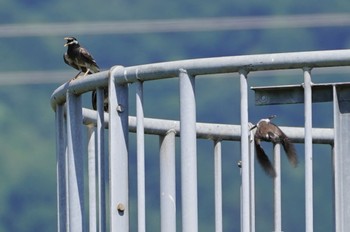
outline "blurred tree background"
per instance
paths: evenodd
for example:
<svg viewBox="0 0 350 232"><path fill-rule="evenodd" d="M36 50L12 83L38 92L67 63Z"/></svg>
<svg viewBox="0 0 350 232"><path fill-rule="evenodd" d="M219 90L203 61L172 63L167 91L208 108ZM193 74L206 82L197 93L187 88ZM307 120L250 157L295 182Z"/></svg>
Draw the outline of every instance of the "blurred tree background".
<svg viewBox="0 0 350 232"><path fill-rule="evenodd" d="M287 0L283 1L181 0L175 1L153 0L144 1L130 0L81 0L71 1L45 0L2 0L0 4L0 53L2 57L0 76L0 182L0 231L56 231L56 171L54 114L49 103L51 94L59 85L72 78L77 72L64 64L62 56L65 51L63 36L74 36L91 52L101 68L106 69L117 64L126 66L183 59L265 53L337 49L347 49L350 43L350 26L348 13L350 2L345 0L327 1L306 0L302 2ZM228 76L202 77L196 83L198 121L239 124L239 79ZM230 18L242 20L242 25L257 17L272 21L261 26L258 22L239 27L197 30L201 23L193 26L192 30L169 30L162 32L157 31L157 25L151 23L151 30L141 33L125 30L119 33L97 33L96 22L111 22L126 23L192 19L201 20ZM300 162L298 169L292 169L283 157L283 200L283 231L304 231L304 166L302 145L297 145ZM315 146L314 173L315 231L333 231L331 159L329 146ZM239 144L223 142L224 231L240 231L239 204L239 170L236 165L239 160ZM199 231L214 231L213 161L211 141L198 141ZM178 84L175 80L145 82L145 116L150 117L179 119ZM147 135L145 140L149 145L146 150L146 167L148 171L146 178L147 196L147 231L159 231L158 139ZM256 201L256 232L272 231L272 182L257 166ZM303 126L303 105L263 107L255 107L251 92L250 113L252 122L271 114L278 114L276 122L281 125ZM302 71L293 72L280 72L263 75L251 74L250 86L303 83ZM332 106L328 104L317 104L314 108L314 127L332 127ZM136 187L134 138L131 134L130 148L131 202L132 222L136 222ZM345 68L335 74L315 71L314 82L330 82L347 80L349 70ZM80 25L91 25L91 33L81 31ZM53 27L44 34L40 28L45 24ZM177 164L177 182L181 181ZM181 197L178 193L178 203L180 213ZM131 231L136 231L135 223L131 223ZM71 34L70 26L78 33ZM129 104L134 105L133 94ZM181 218L179 214L178 221L180 231ZM307 16L315 16L314 22ZM131 106L131 115L136 112ZM24 29L29 29L27 35Z"/></svg>

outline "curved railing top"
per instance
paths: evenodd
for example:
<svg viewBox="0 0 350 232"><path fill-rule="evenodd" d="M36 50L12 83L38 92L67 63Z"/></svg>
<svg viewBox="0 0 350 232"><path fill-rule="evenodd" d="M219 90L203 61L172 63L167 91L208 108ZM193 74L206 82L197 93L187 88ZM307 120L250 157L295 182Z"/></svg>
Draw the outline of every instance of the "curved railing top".
<svg viewBox="0 0 350 232"><path fill-rule="evenodd" d="M66 93L68 90L74 93L79 94L96 89L98 87L104 87L108 85L108 79L111 73L114 76L117 83L132 83L138 80L143 81L176 77L178 76L181 69L186 70L187 73L194 76L199 75L227 73L231 73L243 71L248 72L266 70L293 69L323 67L346 66L350 65L350 50L330 50L326 51L319 51L280 53L253 55L232 56L212 58L205 58L185 60L149 64L126 67L120 66L115 66L108 70L93 74L85 78L81 78L64 84L55 90L51 97L51 104L54 111L57 104L63 104L66 100Z"/></svg>

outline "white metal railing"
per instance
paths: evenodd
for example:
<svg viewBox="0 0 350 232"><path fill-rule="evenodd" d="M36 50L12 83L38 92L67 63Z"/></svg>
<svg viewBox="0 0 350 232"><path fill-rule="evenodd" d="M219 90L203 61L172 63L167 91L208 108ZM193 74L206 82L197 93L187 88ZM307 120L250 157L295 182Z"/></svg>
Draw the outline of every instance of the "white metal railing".
<svg viewBox="0 0 350 232"><path fill-rule="evenodd" d="M264 104L268 104L275 100L279 104L295 99L284 99L279 94L276 98L273 91L282 91L305 104L305 128L281 127L294 142L305 143L305 231L313 231L313 190L312 143L332 144L333 148L334 170L335 231L346 231L350 229L350 222L346 218L350 209L349 182L350 171L346 168L350 161L347 155L350 150L348 126L350 119L349 99L348 94L349 84L341 83L318 86L312 83L311 69L321 67L350 66L350 50L336 50L330 51L287 53L211 58L179 61L127 67L116 66L107 71L91 75L60 86L51 96L51 104L56 113L57 145L58 231L87 231L84 203L84 165L83 124L93 126L89 133L88 165L89 175L89 231L129 231L128 135L129 131L137 133L137 193L138 231L146 231L145 190L145 147L144 134L160 135L160 151L161 231L176 231L175 154L175 137L180 136L181 149L182 231L187 232L198 231L197 168L197 138L207 138L214 141L215 203L215 231L222 231L222 189L221 140L241 141L241 231L255 231L254 162L254 149L251 141L248 106L248 73L266 70L295 69L303 69L304 81L302 85L255 89L257 95L264 94ZM203 74L238 73L240 81L240 107L241 121L240 125L213 124L196 122L195 80ZM165 78L178 78L180 89L180 121L144 118L143 89L143 82ZM320 95L316 101L334 101L334 128L312 128L312 104L316 95ZM275 231L282 231L281 216L281 181L278 174L280 169L279 152L279 144L274 149L277 176L274 180ZM92 90L97 90L97 111L82 108L81 95ZM137 83L136 98L136 117L129 117L128 83ZM108 96L109 112L105 113L103 107L104 89L108 87ZM105 166L102 158L108 153L108 185L106 185ZM106 138L108 142L108 152L104 150ZM105 139L105 129L108 129L108 135ZM105 199L107 190L109 199ZM295 91L300 95L294 96Z"/></svg>

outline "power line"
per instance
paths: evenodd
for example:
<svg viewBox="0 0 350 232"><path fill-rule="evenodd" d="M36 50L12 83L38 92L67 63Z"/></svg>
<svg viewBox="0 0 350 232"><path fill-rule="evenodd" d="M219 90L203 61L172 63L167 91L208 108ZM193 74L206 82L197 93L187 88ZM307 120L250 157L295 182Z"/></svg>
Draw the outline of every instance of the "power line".
<svg viewBox="0 0 350 232"><path fill-rule="evenodd" d="M236 17L206 18L192 19L154 20L130 21L89 22L77 23L57 23L35 24L16 24L0 25L0 38L39 36L65 36L71 34L77 35L88 34L92 34L96 35L103 34L125 34L148 33L202 31L246 30L267 29L298 28L335 27L350 26L350 15L346 14L315 14L313 15L272 16ZM57 71L31 71L9 72L0 72L0 85L40 84L46 84L61 83L65 82L76 74L72 71ZM344 68L338 68L335 72L340 74L349 73L349 70ZM327 71L321 73L327 74Z"/></svg>
<svg viewBox="0 0 350 232"><path fill-rule="evenodd" d="M69 80L69 78L73 78L77 73L78 72L68 71L19 71L17 72L0 72L0 85L10 85L33 84L50 84L63 83Z"/></svg>
<svg viewBox="0 0 350 232"><path fill-rule="evenodd" d="M147 33L181 32L196 31L244 30L265 29L298 28L327 27L338 27L350 25L350 15L346 14L315 14L311 15L270 16L238 17L205 18L191 19L141 20L137 21L116 21L94 22L66 23L27 24L14 24L0 25L0 38L11 37L46 36L63 36L71 34L77 35L88 34L124 34Z"/></svg>

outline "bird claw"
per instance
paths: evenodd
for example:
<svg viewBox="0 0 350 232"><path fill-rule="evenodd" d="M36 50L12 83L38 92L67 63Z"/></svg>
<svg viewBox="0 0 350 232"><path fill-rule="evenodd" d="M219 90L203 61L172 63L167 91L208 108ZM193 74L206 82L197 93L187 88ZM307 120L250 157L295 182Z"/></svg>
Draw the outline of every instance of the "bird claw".
<svg viewBox="0 0 350 232"><path fill-rule="evenodd" d="M84 73L83 77L87 76L89 74L90 70L91 69L86 69L88 70Z"/></svg>
<svg viewBox="0 0 350 232"><path fill-rule="evenodd" d="M79 78L80 78L80 76L81 72L79 72L76 76L69 81L70 82Z"/></svg>

